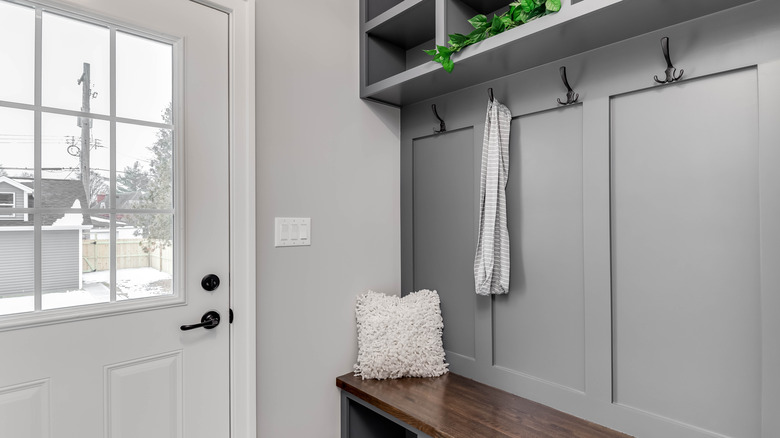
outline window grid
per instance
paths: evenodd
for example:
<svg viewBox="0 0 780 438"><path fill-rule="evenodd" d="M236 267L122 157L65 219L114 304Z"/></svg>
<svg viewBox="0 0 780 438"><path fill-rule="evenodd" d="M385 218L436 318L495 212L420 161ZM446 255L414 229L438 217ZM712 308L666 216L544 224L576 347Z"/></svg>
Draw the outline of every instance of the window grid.
<svg viewBox="0 0 780 438"><path fill-rule="evenodd" d="M170 208L158 209L116 209L117 189L117 138L116 133L117 123L175 131L174 124L122 117L117 117L116 102L116 54L117 48L116 39L117 31L173 46L176 40L167 36L147 33L136 29L111 23L54 7L21 0L0 0L0 1L29 7L35 10L34 104L0 100L0 108L4 108L33 111L34 117L34 193L42 193L42 114L53 114L107 121L109 125L109 151L110 155L109 200L108 208L97 209L85 207L79 209L48 208L37 205L31 208L16 208L15 203L9 208L0 203L0 208L11 210L8 216L0 214L0 217L11 217L21 213L32 215L33 220L34 270L34 309L36 313L43 310L42 289L42 232L44 228L42 218L46 214L108 214L109 219L110 253L110 303L117 302L117 215L128 214L166 214L171 216L172 224L176 222L176 202ZM44 12L58 15L79 21L104 27L109 30L109 114L85 112L42 105L43 47L43 16ZM178 150L174 142L171 174L175 175L179 170L177 154ZM172 200L179 198L176 177L171 180L173 193L171 195ZM176 84L173 85L172 108L176 109ZM176 54L174 50L171 60L174 70ZM178 237L172 228L171 236L174 240ZM177 292L173 288L171 296L177 296ZM174 261L178 256L178 250L173 255Z"/></svg>

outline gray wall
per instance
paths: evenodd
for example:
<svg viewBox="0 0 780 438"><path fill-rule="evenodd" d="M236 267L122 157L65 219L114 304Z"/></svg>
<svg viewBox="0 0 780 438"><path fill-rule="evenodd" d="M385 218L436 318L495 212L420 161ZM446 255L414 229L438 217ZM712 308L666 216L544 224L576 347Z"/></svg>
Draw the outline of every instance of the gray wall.
<svg viewBox="0 0 780 438"><path fill-rule="evenodd" d="M258 346L258 436L263 437L339 437L339 397L334 378L352 370L357 351L354 309L355 296L369 289L400 294L400 215L399 110L361 101L358 96L358 2L354 0L317 1L307 0L295 4L295 23L291 25L289 2L257 2L257 212ZM274 217L311 217L311 247L274 248Z"/></svg>
<svg viewBox="0 0 780 438"><path fill-rule="evenodd" d="M777 78L780 74L780 45L755 42L780 40L780 4L765 1L643 36L402 109L402 284L404 291L422 288L438 289L442 299L447 357L453 371L640 437L780 437L780 291L780 138ZM507 189L511 260L511 289L509 295L487 298L474 295L472 267L476 232L479 166L488 86L513 113L510 144L510 175ZM686 82L660 87L651 79L666 67L657 41L669 35L676 67L685 69ZM566 64L570 79L582 103L560 109L554 100L566 93L556 70ZM451 131L434 137L433 102Z"/></svg>
<svg viewBox="0 0 780 438"><path fill-rule="evenodd" d="M42 235L42 292L60 292L80 289L79 283L81 264L79 257L79 250L81 230L43 230ZM0 235L0 279L0 295L19 294L32 295L34 290L33 230L1 230Z"/></svg>

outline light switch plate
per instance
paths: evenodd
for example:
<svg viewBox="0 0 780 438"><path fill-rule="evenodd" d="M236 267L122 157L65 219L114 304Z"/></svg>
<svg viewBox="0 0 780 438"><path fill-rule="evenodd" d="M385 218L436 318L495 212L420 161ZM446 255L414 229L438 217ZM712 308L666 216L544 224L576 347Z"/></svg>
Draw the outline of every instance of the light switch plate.
<svg viewBox="0 0 780 438"><path fill-rule="evenodd" d="M275 217L275 247L307 246L311 246L311 218L285 218Z"/></svg>

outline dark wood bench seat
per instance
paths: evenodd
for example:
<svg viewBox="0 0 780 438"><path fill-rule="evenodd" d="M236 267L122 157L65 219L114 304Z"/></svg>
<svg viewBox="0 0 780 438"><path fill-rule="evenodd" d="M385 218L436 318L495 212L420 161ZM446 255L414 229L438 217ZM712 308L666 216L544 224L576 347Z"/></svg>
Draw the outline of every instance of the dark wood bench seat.
<svg viewBox="0 0 780 438"><path fill-rule="evenodd" d="M373 407L375 412L381 411L423 433L435 438L565 438L624 438L629 436L621 433L453 373L449 373L437 378L409 378L390 380L364 380L349 373L337 378L337 386L343 391L342 411L349 408L349 400L362 401L365 407ZM406 437L416 436L407 429L401 434L381 433L377 435ZM342 422L349 421L349 415L342 412ZM344 437L350 436L349 432L343 432Z"/></svg>

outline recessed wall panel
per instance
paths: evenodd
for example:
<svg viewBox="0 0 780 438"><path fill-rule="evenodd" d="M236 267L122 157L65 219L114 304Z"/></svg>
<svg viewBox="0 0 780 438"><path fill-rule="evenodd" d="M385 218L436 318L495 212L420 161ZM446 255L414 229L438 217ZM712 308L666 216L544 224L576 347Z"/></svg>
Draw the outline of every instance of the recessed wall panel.
<svg viewBox="0 0 780 438"><path fill-rule="evenodd" d="M133 438L137 437L160 438L181 438L183 406L182 393L182 356L180 351L168 354L127 362L106 367L106 420L107 436L111 438Z"/></svg>
<svg viewBox="0 0 780 438"><path fill-rule="evenodd" d="M614 402L731 437L760 437L761 355L759 253L758 123L757 76L753 68L612 98L611 107L612 227Z"/></svg>
<svg viewBox="0 0 780 438"><path fill-rule="evenodd" d="M49 387L48 380L33 382L0 389L0 436L18 438L48 438L50 434Z"/></svg>
<svg viewBox="0 0 780 438"><path fill-rule="evenodd" d="M414 288L437 290L441 299L441 306L444 323L444 347L447 351L473 358L475 354L475 311L477 298L474 288L473 265L476 247L474 143L473 129L466 129L414 140L413 150L414 280Z"/></svg>
<svg viewBox="0 0 780 438"><path fill-rule="evenodd" d="M582 106L578 105L516 118L512 123L510 139L510 169L507 190L507 206L511 251L510 293L496 297L493 302L494 365L584 392L584 320L583 269Z"/></svg>

